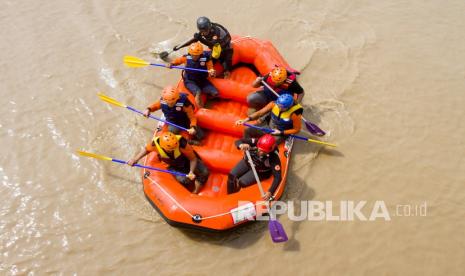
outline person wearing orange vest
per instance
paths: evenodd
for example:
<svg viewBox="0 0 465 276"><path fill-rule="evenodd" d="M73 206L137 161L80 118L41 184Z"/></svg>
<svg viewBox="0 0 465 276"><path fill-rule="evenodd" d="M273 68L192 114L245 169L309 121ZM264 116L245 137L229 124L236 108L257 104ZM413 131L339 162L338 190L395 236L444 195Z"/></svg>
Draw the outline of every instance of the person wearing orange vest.
<svg viewBox="0 0 465 276"><path fill-rule="evenodd" d="M188 133L194 137L194 142L197 143L203 138L204 134L202 130L197 125L197 119L194 113L194 107L185 93L180 93L172 86L168 86L163 89L160 100L159 100L147 107L143 114L147 117L153 112L161 109L167 121L188 129ZM178 135L181 131L181 129L171 125L167 125L167 130Z"/></svg>
<svg viewBox="0 0 465 276"><path fill-rule="evenodd" d="M297 81L296 76L300 73L296 72L292 72L284 67L276 67L269 73L261 77L257 77L252 86L256 88L262 86L262 81L266 82L274 91L280 95L284 94L297 95L296 98L297 103L300 103L305 94L304 90ZM247 102L250 108L254 108L257 110L262 108L270 102L276 100L277 96L267 87L263 85L263 88L251 94L247 98Z"/></svg>
<svg viewBox="0 0 465 276"><path fill-rule="evenodd" d="M187 187L194 183L194 189L191 193L198 194L201 188L208 180L209 170L194 150L192 146L188 144L186 139L179 135L176 135L170 132L164 132L160 136L156 136L147 144L144 149L127 162L128 165L132 166L138 162L142 158L151 152L156 152L159 160L169 165L168 169L182 173L188 176L175 176L178 182Z"/></svg>
<svg viewBox="0 0 465 276"><path fill-rule="evenodd" d="M271 102L261 109L253 113L246 118L236 122L236 125L241 125L246 122L258 119L260 118L258 126L272 129L271 135L275 136L277 145L284 141L290 134L297 134L301 128L301 118L303 111L303 107L299 104L294 104L294 100L292 96L288 94L284 94L279 96L275 102ZM243 136L247 138L254 137L258 137L266 133L261 130L259 130L252 128L247 128ZM264 117L268 117L268 115L271 117L269 123L261 119Z"/></svg>
<svg viewBox="0 0 465 276"><path fill-rule="evenodd" d="M276 141L275 137L269 134L265 134L259 138L243 138L236 141L237 148L243 151L249 150L251 158L257 172L259 179L263 180L273 176L273 180L272 184L268 190L263 196L263 200L272 200L275 192L282 179L281 172L281 163L278 152L276 148ZM228 194L235 193L240 189L256 183L255 177L246 156L244 156L229 173L227 183L227 190Z"/></svg>
<svg viewBox="0 0 465 276"><path fill-rule="evenodd" d="M176 65L184 64L188 68L208 70L208 73L189 70L183 70L182 75L185 87L195 96L196 103L199 107L203 107L200 96L202 92L213 97L218 97L218 91L208 79L209 76L213 78L216 74L211 58L210 52L204 51L201 42L195 42L189 46L187 55L184 55L176 59L170 63L170 67Z"/></svg>

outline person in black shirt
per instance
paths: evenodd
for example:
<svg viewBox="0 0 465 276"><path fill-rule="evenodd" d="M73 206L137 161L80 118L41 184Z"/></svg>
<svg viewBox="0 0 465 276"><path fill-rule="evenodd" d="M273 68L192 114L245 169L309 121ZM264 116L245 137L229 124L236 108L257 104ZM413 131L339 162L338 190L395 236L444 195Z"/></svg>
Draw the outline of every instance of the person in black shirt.
<svg viewBox="0 0 465 276"><path fill-rule="evenodd" d="M220 62L224 69L224 77L228 78L232 69L232 61L233 49L231 43L231 36L226 28L219 24L211 22L208 18L202 16L197 19L197 27L199 32L195 33L193 38L181 45L173 47L173 51L176 51L193 43L199 41L205 45L212 49L212 55L213 61Z"/></svg>
<svg viewBox="0 0 465 276"><path fill-rule="evenodd" d="M276 92L280 95L285 94L289 94L292 96L297 95L296 100L297 103L300 103L305 93L303 89L297 81L296 77L300 73L296 72L292 72L288 70L284 67L276 67L269 73L263 76L257 77L252 86L256 88L260 87L262 85L262 81L266 83ZM268 103L277 99L277 96L267 87L264 85L262 89L251 94L247 98L247 102L250 108L254 108L258 110L262 108L268 104Z"/></svg>
<svg viewBox="0 0 465 276"><path fill-rule="evenodd" d="M251 156L260 180L266 179L272 176L274 178L271 186L262 198L265 200L273 200L273 195L282 179L281 172L281 162L276 148L275 139L272 135L266 134L258 139L254 138L243 138L236 141L236 146L243 151L249 150ZM244 157L231 171L228 176L228 194L235 193L241 188L249 186L256 183L255 177L245 154Z"/></svg>

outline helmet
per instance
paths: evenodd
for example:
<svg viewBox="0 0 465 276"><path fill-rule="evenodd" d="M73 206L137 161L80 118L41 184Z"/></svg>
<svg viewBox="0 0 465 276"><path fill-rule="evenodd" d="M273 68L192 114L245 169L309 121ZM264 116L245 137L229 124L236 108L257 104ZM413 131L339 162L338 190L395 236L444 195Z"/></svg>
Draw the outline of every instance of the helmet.
<svg viewBox="0 0 465 276"><path fill-rule="evenodd" d="M168 86L164 88L162 92L162 99L169 102L177 101L179 98L179 92L172 86Z"/></svg>
<svg viewBox="0 0 465 276"><path fill-rule="evenodd" d="M177 139L176 135L171 132L166 132L159 136L159 143L162 149L163 149L170 152L176 149L179 145L178 139Z"/></svg>
<svg viewBox="0 0 465 276"><path fill-rule="evenodd" d="M210 30L211 26L211 24L210 20L206 17L202 16L197 19L197 27L199 31L206 31Z"/></svg>
<svg viewBox="0 0 465 276"><path fill-rule="evenodd" d="M195 42L190 45L188 49L188 53L191 55L201 55L203 52L203 47L201 43L199 42Z"/></svg>
<svg viewBox="0 0 465 276"><path fill-rule="evenodd" d="M275 103L279 106L283 108L289 108L293 105L294 101L294 98L289 94L283 94L279 96Z"/></svg>
<svg viewBox="0 0 465 276"><path fill-rule="evenodd" d="M266 153L268 153L272 151L274 149L276 140L275 139L271 134L266 134L262 136L261 136L258 141L257 144L257 148L262 151Z"/></svg>
<svg viewBox="0 0 465 276"><path fill-rule="evenodd" d="M287 72L286 68L282 67L277 67L273 69L270 74L271 78L274 83L279 85L285 81L287 77Z"/></svg>

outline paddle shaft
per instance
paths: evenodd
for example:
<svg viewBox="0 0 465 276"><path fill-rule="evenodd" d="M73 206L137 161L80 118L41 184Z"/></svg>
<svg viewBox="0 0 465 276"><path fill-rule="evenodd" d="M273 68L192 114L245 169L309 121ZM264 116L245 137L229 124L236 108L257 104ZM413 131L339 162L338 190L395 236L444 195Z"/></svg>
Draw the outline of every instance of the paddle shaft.
<svg viewBox="0 0 465 276"><path fill-rule="evenodd" d="M309 142L312 142L324 145L332 146L335 147L335 145L317 140L312 139L305 137L292 134L288 135L290 136L297 139ZM273 132L273 130L271 129L266 128L246 123L244 123L245 126L253 128L269 133Z"/></svg>
<svg viewBox="0 0 465 276"><path fill-rule="evenodd" d="M254 125L246 123L244 123L245 126L253 128L264 131L264 132L269 133L273 132L273 130L267 128L261 127Z"/></svg>
<svg viewBox="0 0 465 276"><path fill-rule="evenodd" d="M149 166L142 165L138 164L134 164L134 167L144 168L146 169L153 170L166 173L169 173L173 175L183 176L187 177L187 175L179 172L174 171L166 170L161 169ZM127 164L127 162L122 160L112 158L111 161L117 163L123 164Z"/></svg>
<svg viewBox="0 0 465 276"><path fill-rule="evenodd" d="M192 68L188 67L176 66L171 66L171 67L164 64L150 63L150 65L155 66L169 68L179 69L184 70L195 71L200 72L204 72L208 73L208 70L202 69Z"/></svg>
<svg viewBox="0 0 465 276"><path fill-rule="evenodd" d="M185 45L186 44L190 42L191 40L192 42L192 38L189 38L189 39L185 41L185 42L181 44L181 46L184 45L183 47L179 47L179 45L175 45L174 48L167 51L162 51L164 52L160 53L160 57L163 59L167 58L169 55L170 54L174 52L175 51L177 51L182 48L186 46L188 45Z"/></svg>
<svg viewBox="0 0 465 276"><path fill-rule="evenodd" d="M249 151L247 149L245 152L249 163L253 172L255 178L260 191L260 193L263 197L265 194L262 185L257 172L254 164ZM271 220L275 220L275 217L271 209L270 209L268 204L266 204L266 206L270 215Z"/></svg>
<svg viewBox="0 0 465 276"><path fill-rule="evenodd" d="M245 152L247 156L248 160L249 163L252 169L254 175L256 179L260 192L261 196L264 196L265 194L265 193L263 189L262 185L257 173L252 159L249 151L247 149Z"/></svg>
<svg viewBox="0 0 465 276"><path fill-rule="evenodd" d="M166 123L172 126L176 127L185 131L188 131L188 129L175 124L157 117L150 115L149 116L150 118ZM139 114L144 115L143 112L140 111L132 107L128 106L125 107L130 110Z"/></svg>
<svg viewBox="0 0 465 276"><path fill-rule="evenodd" d="M127 161L117 159L106 156L101 155L82 151L77 151L77 153L83 156L94 158L106 161L110 161L121 164L127 164ZM186 174L174 171L166 170L153 167L136 164L132 166L148 169L170 174L182 176L187 176Z"/></svg>

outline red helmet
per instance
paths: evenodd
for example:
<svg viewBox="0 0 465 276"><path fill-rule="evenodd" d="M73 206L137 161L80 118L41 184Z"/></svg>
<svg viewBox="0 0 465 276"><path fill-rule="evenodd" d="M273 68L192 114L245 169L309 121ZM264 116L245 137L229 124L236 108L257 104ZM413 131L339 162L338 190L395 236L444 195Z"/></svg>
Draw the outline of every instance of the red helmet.
<svg viewBox="0 0 465 276"><path fill-rule="evenodd" d="M262 136L261 136L258 141L257 144L257 148L262 151L268 153L274 150L276 141L274 137L270 134L266 134Z"/></svg>

